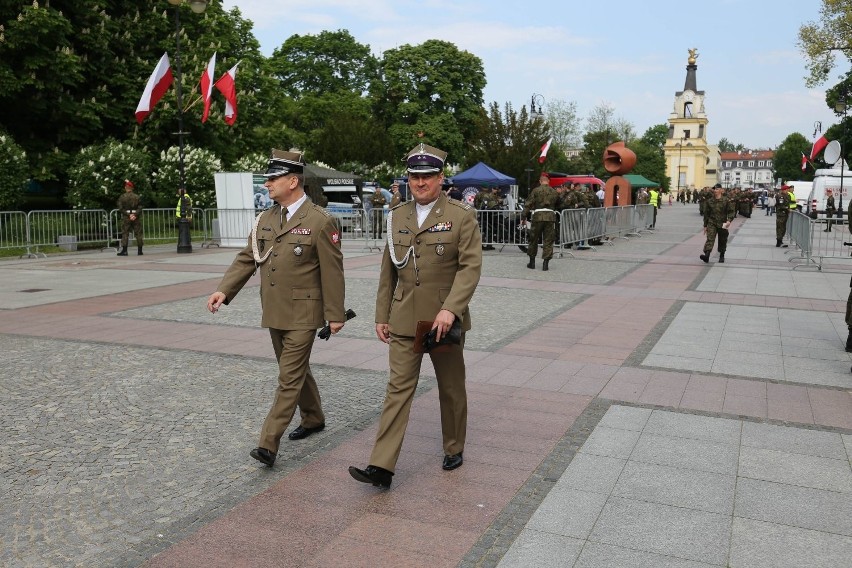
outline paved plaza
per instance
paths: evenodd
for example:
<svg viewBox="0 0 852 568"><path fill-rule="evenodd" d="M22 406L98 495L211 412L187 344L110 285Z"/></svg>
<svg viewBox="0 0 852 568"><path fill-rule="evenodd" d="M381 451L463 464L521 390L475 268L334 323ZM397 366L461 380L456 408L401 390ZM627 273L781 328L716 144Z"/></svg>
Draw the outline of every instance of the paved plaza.
<svg viewBox="0 0 852 568"><path fill-rule="evenodd" d="M463 468L444 472L436 384L427 358L392 488L385 492L353 481L346 467L367 465L387 382L387 347L374 337L373 304L381 256L358 241L344 241L347 302L358 315L337 336L315 343L311 361L328 419L325 431L295 443L284 439L274 469L263 467L248 456L272 399L277 371L267 331L261 328L257 278L214 317L204 306L236 250L198 247L179 256L173 246L147 247L145 256L116 257L114 250L0 261L0 427L0 566L17 567L428 567L848 567L852 549L852 358L845 351L845 309L852 259L826 263L822 270L801 265L796 250L774 247L774 217L756 214L734 221L725 264L699 261L703 240L697 206L676 204L660 210L656 230L553 259L548 272L526 269L527 258L518 248L484 252L483 275L471 305L473 328L466 338L470 424Z"/></svg>

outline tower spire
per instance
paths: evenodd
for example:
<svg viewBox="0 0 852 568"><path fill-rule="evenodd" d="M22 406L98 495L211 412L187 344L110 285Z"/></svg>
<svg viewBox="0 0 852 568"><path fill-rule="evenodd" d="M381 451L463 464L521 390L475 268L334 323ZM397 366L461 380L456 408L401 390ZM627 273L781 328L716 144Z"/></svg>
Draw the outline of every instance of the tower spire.
<svg viewBox="0 0 852 568"><path fill-rule="evenodd" d="M692 48L688 49L689 54L687 69L687 73L684 86L684 90L690 90L694 92L698 92L696 74L697 68L696 61L699 54L698 53L697 48Z"/></svg>

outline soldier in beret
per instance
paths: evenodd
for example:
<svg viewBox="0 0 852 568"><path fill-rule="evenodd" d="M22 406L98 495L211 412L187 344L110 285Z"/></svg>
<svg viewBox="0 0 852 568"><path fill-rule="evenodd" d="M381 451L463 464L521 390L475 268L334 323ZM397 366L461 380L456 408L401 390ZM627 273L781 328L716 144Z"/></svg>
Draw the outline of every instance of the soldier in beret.
<svg viewBox="0 0 852 568"><path fill-rule="evenodd" d="M291 440L304 438L325 428L325 422L319 391L309 365L309 358L317 329L328 323L332 334L337 332L344 326L344 275L339 229L335 219L326 210L312 202L304 192L304 162L300 153L273 150L265 176L267 180L264 184L275 204L257 216L246 247L238 254L207 303L208 310L213 313L232 300L256 271L261 275L262 326L269 329L279 368L278 385L272 406L262 427L258 447L250 452L251 457L271 467L275 461L281 437L290 423L298 403L302 423L288 435Z"/></svg>
<svg viewBox="0 0 852 568"><path fill-rule="evenodd" d="M141 218L143 209L140 197L134 191L135 186L131 180L125 180L124 185L125 193L120 196L117 202L117 208L122 217L122 234L120 242L121 248L117 255L120 256L127 256L127 248L129 240L129 234L132 230L138 249L138 255L143 255L143 231Z"/></svg>
<svg viewBox="0 0 852 568"><path fill-rule="evenodd" d="M423 353L416 350L415 337L418 321L429 321L440 342L458 319L462 329L460 345L448 345L446 351L430 353L438 384L444 457L442 469L452 470L462 465L467 423L467 403L465 382L464 333L472 327L468 306L480 278L482 260L481 235L474 209L465 203L449 199L441 189L446 152L420 143L406 157L412 200L394 208L389 213L390 232L383 256L376 302L376 334L379 340L389 345L390 376L374 448L366 469L349 466L349 473L355 480L384 488L390 487L401 448L419 375Z"/></svg>

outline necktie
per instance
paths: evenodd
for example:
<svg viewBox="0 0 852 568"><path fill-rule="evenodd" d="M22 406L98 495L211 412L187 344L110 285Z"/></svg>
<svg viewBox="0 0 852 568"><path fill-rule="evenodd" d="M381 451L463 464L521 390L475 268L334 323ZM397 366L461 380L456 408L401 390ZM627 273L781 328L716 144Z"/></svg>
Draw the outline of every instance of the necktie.
<svg viewBox="0 0 852 568"><path fill-rule="evenodd" d="M282 206L281 209L281 213L280 228L283 229L283 225L285 224L287 217L288 212L287 208Z"/></svg>

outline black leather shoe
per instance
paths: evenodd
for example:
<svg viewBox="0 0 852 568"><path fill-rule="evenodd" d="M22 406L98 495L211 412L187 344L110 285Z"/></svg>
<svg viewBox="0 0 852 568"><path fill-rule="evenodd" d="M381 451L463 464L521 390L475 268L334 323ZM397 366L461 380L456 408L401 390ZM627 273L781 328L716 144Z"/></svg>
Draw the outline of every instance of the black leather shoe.
<svg viewBox="0 0 852 568"><path fill-rule="evenodd" d="M463 464L463 456L461 451L457 454L451 455L445 455L443 460L442 469L447 470L453 470L459 467Z"/></svg>
<svg viewBox="0 0 852 568"><path fill-rule="evenodd" d="M276 454L265 448L258 447L250 452L251 457L261 462L270 467L273 466L276 459Z"/></svg>
<svg viewBox="0 0 852 568"><path fill-rule="evenodd" d="M298 440L306 438L312 434L324 430L325 425L324 423L316 427L310 428L306 428L300 425L289 434L288 437L291 440Z"/></svg>
<svg viewBox="0 0 852 568"><path fill-rule="evenodd" d="M363 483L367 483L377 487L381 487L386 489L390 487L392 478L394 474L389 471L379 467L368 465L364 470L351 466L348 469L351 476L356 480Z"/></svg>

